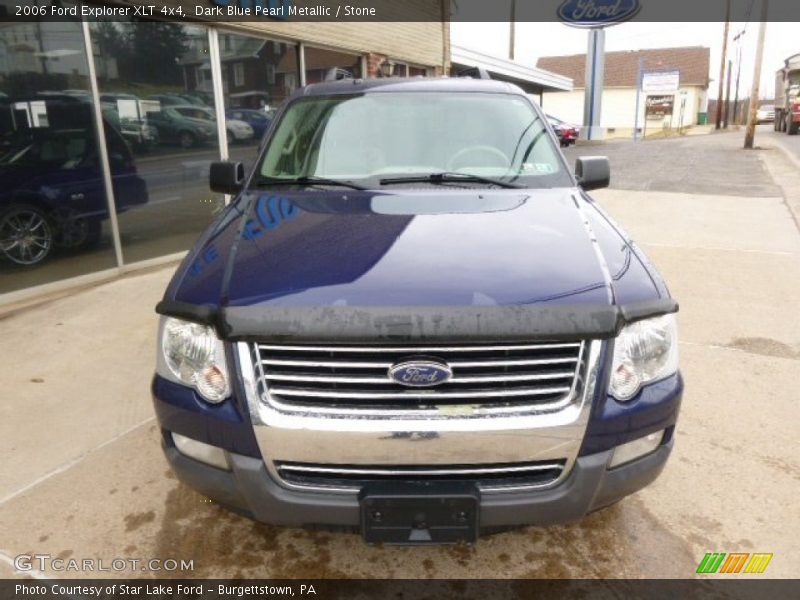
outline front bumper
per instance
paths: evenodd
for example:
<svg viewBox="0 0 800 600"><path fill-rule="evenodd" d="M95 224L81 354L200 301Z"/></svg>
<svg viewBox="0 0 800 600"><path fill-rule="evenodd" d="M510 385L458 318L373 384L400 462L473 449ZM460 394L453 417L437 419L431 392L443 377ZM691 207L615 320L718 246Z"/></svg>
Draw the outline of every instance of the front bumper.
<svg viewBox="0 0 800 600"><path fill-rule="evenodd" d="M307 526L322 525L356 528L360 521L360 510L357 496L344 494L290 490L279 485L267 471L263 460L238 454L227 452L230 471L221 470L204 464L181 454L171 442L170 436L166 434L163 445L166 457L179 479L220 504L263 522L289 526ZM612 469L607 468L613 451L606 451L578 458L568 477L555 487L547 489L487 494L480 500L480 526L484 528L524 525L550 525L578 520L588 513L608 505L646 486L659 476L672 449L673 442L671 438L649 455Z"/></svg>

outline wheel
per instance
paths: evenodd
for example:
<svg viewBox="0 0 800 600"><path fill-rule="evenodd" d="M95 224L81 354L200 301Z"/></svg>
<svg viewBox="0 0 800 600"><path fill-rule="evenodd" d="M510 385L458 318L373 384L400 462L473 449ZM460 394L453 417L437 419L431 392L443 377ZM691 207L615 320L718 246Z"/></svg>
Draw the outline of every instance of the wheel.
<svg viewBox="0 0 800 600"><path fill-rule="evenodd" d="M230 130L226 130L226 137L228 146L235 144L236 140L235 136Z"/></svg>
<svg viewBox="0 0 800 600"><path fill-rule="evenodd" d="M195 144L195 136L191 132L185 131L180 134L179 141L182 148L187 149L192 148Z"/></svg>
<svg viewBox="0 0 800 600"><path fill-rule="evenodd" d="M75 250L92 248L98 244L101 238L102 232L102 223L100 219L94 218L68 218L59 224L59 234L56 239L56 243L62 247Z"/></svg>
<svg viewBox="0 0 800 600"><path fill-rule="evenodd" d="M788 122L787 125L787 131L788 135L797 135L800 130L800 123L796 122Z"/></svg>
<svg viewBox="0 0 800 600"><path fill-rule="evenodd" d="M53 231L46 213L38 207L30 204L17 204L3 211L0 215L0 257L19 265L32 266L40 263L46 259L51 252L53 244Z"/></svg>

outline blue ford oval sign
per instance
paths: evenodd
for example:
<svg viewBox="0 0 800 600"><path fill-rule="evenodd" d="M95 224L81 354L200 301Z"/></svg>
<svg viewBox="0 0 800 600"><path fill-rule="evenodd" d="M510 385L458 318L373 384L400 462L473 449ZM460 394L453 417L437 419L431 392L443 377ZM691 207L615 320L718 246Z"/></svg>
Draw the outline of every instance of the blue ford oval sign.
<svg viewBox="0 0 800 600"><path fill-rule="evenodd" d="M394 381L399 384L410 387L431 387L447 382L452 376L452 371L449 366L443 363L431 361L410 361L393 365L389 370L389 377Z"/></svg>
<svg viewBox="0 0 800 600"><path fill-rule="evenodd" d="M569 25L589 28L617 24L633 18L640 10L640 0L565 0L558 9L558 18Z"/></svg>

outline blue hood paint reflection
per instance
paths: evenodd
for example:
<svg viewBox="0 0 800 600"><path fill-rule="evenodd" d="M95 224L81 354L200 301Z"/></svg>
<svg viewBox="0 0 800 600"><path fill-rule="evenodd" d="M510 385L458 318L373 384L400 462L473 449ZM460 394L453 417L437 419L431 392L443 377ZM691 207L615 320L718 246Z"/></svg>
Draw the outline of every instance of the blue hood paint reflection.
<svg viewBox="0 0 800 600"><path fill-rule="evenodd" d="M537 303L600 304L626 301L614 292L620 288L632 299L659 297L659 293L637 257L620 236L575 190L437 190L399 190L386 193L349 191L279 191L242 198L205 236L202 244L187 258L169 293L174 299L200 304L243 306L263 303L294 306L505 305ZM610 287L588 229L575 203L577 197L594 228L603 227L596 238L614 280ZM242 228L242 206L255 201ZM242 231L234 259L229 258L240 227ZM231 268L227 290L223 290L226 268Z"/></svg>

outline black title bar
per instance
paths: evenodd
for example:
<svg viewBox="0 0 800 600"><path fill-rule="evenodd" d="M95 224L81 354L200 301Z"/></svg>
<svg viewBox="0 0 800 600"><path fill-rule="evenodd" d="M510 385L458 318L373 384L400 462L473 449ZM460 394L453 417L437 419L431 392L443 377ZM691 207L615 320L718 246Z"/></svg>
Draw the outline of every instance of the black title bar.
<svg viewBox="0 0 800 600"><path fill-rule="evenodd" d="M180 22L203 21L352 22L363 21L386 22L506 22L510 20L512 0L109 0L104 2L71 0L0 0L0 21L70 20L75 19L91 20L103 19L122 20L148 17ZM559 22L570 21L577 26L609 25L630 19L639 22L720 22L726 19L726 2L722 0L516 0L514 16L516 22ZM730 0L730 21L751 22L760 20L763 0ZM776 22L800 21L800 2L796 0L769 0L768 20Z"/></svg>

